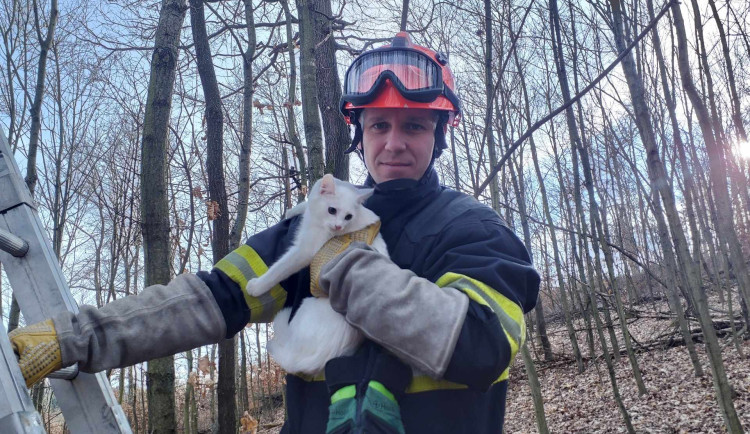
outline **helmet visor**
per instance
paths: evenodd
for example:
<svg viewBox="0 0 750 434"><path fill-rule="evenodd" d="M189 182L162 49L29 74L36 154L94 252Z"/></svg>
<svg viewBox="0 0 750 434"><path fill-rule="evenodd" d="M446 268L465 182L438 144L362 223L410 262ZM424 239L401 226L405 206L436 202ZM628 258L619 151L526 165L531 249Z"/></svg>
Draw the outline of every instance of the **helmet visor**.
<svg viewBox="0 0 750 434"><path fill-rule="evenodd" d="M345 98L355 104L365 104L373 100L381 86L388 78L402 95L407 99L420 102L427 102L435 100L443 91L442 69L431 57L419 51L401 47L379 49L364 53L355 60L347 71L344 84L344 94Z"/></svg>

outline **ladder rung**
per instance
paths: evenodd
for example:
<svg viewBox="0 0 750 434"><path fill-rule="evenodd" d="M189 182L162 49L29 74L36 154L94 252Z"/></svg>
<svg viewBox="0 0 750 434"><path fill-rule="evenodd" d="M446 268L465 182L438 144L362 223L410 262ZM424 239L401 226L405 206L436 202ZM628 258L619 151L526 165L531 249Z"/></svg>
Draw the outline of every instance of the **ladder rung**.
<svg viewBox="0 0 750 434"><path fill-rule="evenodd" d="M29 244L24 240L1 228L0 229L0 249L5 251L16 257L21 257L25 256L29 248Z"/></svg>
<svg viewBox="0 0 750 434"><path fill-rule="evenodd" d="M25 318L30 323L41 321L67 310L74 313L78 311L76 303L70 292L46 231L37 213L35 204L24 182L4 134L0 128L0 230L0 260ZM132 433L125 414L117 401L107 378L103 373L91 374L81 372L71 382L61 379L49 379L50 384L70 431L76 433L107 433L128 434ZM0 341L4 363L0 363L0 433L28 434L32 432L16 426L27 416L24 412L38 416L29 397L9 341L4 334L4 328L0 326ZM64 376L66 380L74 375L75 369ZM25 401L29 405L21 406L17 401ZM13 412L11 419L5 417Z"/></svg>
<svg viewBox="0 0 750 434"><path fill-rule="evenodd" d="M79 371L77 362L75 365L64 368L47 375L47 378L60 379L71 380L77 377Z"/></svg>

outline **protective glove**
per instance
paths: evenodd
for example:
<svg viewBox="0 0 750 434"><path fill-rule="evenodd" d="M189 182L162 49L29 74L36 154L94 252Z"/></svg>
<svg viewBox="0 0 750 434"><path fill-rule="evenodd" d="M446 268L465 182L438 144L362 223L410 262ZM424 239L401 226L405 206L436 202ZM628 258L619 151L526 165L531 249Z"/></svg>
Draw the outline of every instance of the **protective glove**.
<svg viewBox="0 0 750 434"><path fill-rule="evenodd" d="M15 329L8 334L12 347L18 358L19 365L27 386L30 387L51 373L63 368L61 350L56 331L52 319Z"/></svg>
<svg viewBox="0 0 750 434"><path fill-rule="evenodd" d="M335 257L342 252L353 242L360 242L371 246L379 233L381 223L379 221L358 231L338 236L331 239L316 253L310 265L310 286L311 294L316 297L324 297L328 295L321 290L319 284L319 277L321 268Z"/></svg>
<svg viewBox="0 0 750 434"><path fill-rule="evenodd" d="M407 269L402 269L388 258L362 243L355 242L321 268L319 281L321 290L328 295L333 309L344 315L347 322L361 331L369 339L376 342L413 367L435 378L441 378L447 369L467 313L469 302L468 296L456 289L440 287Z"/></svg>
<svg viewBox="0 0 750 434"><path fill-rule="evenodd" d="M366 342L353 356L341 357L330 360L326 365L325 372L326 381L331 397L326 434L343 434L356 433L379 434L404 434L405 430L401 419L398 402L412 378L412 369L371 342Z"/></svg>

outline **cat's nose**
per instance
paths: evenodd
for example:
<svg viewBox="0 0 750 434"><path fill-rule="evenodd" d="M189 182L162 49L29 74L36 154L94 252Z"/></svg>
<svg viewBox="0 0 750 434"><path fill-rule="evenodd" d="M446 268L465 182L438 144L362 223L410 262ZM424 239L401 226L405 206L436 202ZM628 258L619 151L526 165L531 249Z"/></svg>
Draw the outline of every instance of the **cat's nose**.
<svg viewBox="0 0 750 434"><path fill-rule="evenodd" d="M342 229L342 226L340 225L335 225L334 228L334 230L338 231Z"/></svg>

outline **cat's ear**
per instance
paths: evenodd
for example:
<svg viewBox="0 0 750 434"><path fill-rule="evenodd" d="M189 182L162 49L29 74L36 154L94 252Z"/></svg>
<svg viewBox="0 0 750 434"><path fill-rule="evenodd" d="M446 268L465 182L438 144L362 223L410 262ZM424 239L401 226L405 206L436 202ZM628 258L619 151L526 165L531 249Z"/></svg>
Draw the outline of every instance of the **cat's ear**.
<svg viewBox="0 0 750 434"><path fill-rule="evenodd" d="M374 193L374 188L367 188L365 189L358 189L357 192L357 199L360 204L364 202L367 199Z"/></svg>
<svg viewBox="0 0 750 434"><path fill-rule="evenodd" d="M321 180L320 189L320 194L324 195L328 194L333 196L335 193L335 178L330 174L325 174Z"/></svg>

